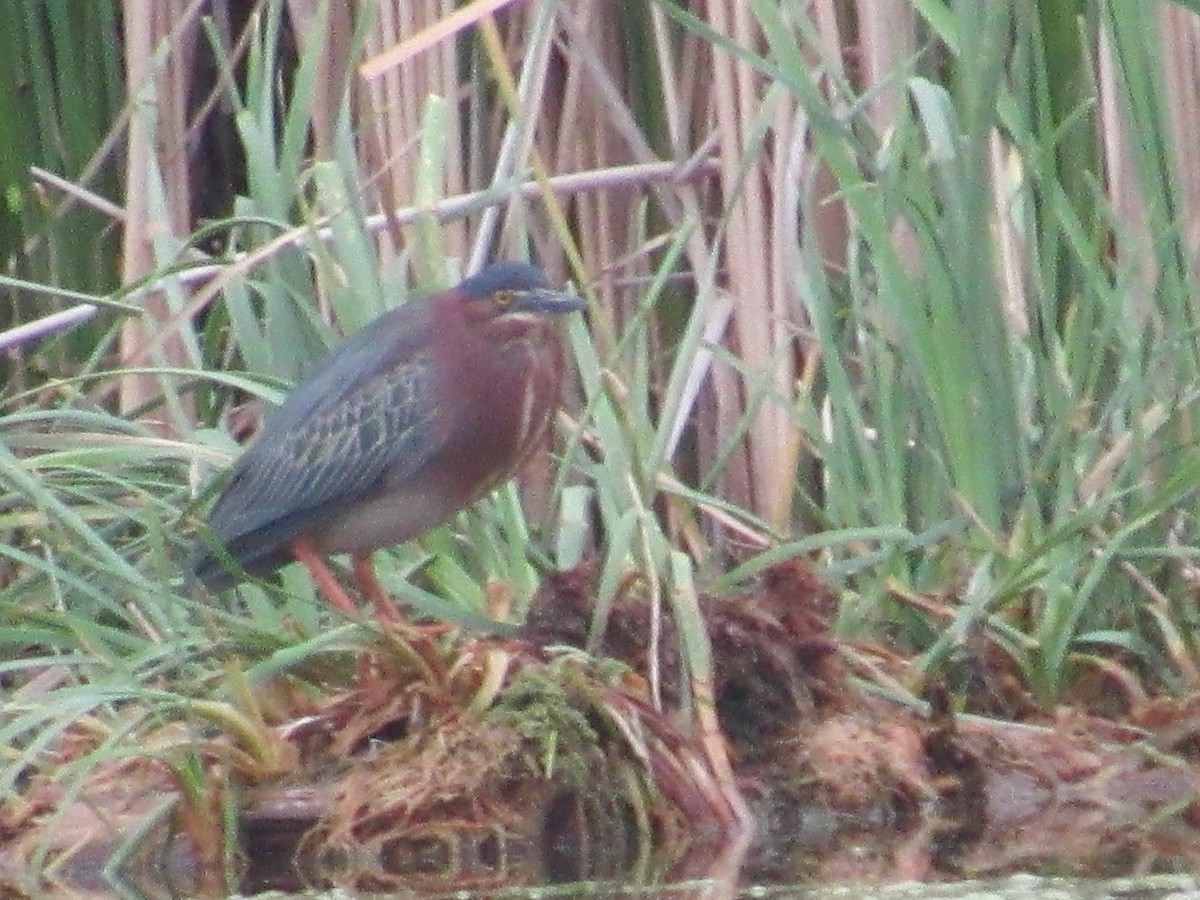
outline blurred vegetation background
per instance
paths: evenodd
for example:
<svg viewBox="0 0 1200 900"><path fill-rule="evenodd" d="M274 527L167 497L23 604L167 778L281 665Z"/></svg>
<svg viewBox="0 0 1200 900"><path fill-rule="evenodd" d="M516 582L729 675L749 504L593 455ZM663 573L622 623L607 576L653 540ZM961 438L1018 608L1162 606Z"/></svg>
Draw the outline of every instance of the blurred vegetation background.
<svg viewBox="0 0 1200 900"><path fill-rule="evenodd" d="M385 555L384 583L417 609L469 624L486 611L489 581L507 584L520 616L545 572L586 563L595 571L597 624L634 572L655 616L675 616L695 675L707 666L697 593L728 591L782 558L809 554L839 591L841 634L886 639L917 656L915 672L954 678L973 669L981 637L1047 706L1119 680L1130 691L1191 692L1200 678L1197 584L1199 171L1187 156L1200 144L1200 3L1106 0L611 0L387 0L363 5L291 0L3 0L0 4L0 343L4 378L0 417L0 745L9 747L1 793L68 724L155 689L154 719L197 716L196 698L227 698L231 658L253 683L347 643L299 572L216 599L198 596L180 575L207 483L253 432L258 414L329 344L415 292L443 287L492 257L530 257L590 298L589 327L570 334L578 367L553 459L444 530ZM147 723L104 731L114 747Z"/></svg>

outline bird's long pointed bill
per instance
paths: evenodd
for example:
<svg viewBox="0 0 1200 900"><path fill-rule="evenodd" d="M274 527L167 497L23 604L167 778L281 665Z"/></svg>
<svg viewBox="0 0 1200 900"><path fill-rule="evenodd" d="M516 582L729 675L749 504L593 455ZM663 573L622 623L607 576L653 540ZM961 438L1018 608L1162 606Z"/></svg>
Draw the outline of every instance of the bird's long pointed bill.
<svg viewBox="0 0 1200 900"><path fill-rule="evenodd" d="M580 297L570 294L546 289L523 291L516 293L512 307L513 311L543 314L565 314L584 309L587 302Z"/></svg>

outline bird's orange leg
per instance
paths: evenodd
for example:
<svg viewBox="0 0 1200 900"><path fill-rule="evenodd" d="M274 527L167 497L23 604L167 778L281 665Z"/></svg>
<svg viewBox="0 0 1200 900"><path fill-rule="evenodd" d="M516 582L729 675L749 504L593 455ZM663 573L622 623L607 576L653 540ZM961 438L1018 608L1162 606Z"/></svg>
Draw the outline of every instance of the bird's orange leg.
<svg viewBox="0 0 1200 900"><path fill-rule="evenodd" d="M312 539L308 537L301 537L292 542L292 551L298 561L303 564L318 587L332 606L350 618L359 618L359 612L353 601L337 581L333 573L318 551Z"/></svg>
<svg viewBox="0 0 1200 900"><path fill-rule="evenodd" d="M380 623L404 623L409 631L424 638L436 638L452 630L452 626L444 624L416 625L406 621L405 617L397 610L394 600L384 591L377 578L369 555L353 557L353 568L356 580L364 593L371 601L376 611L376 621Z"/></svg>
<svg viewBox="0 0 1200 900"><path fill-rule="evenodd" d="M292 549L295 556L307 569L314 581L330 603L349 618L357 619L361 616L356 605L340 584L310 538L302 537L293 542ZM369 696L378 694L382 687L377 659L368 653L357 657L357 680L361 689Z"/></svg>
<svg viewBox="0 0 1200 900"><path fill-rule="evenodd" d="M377 623L395 623L400 621L401 617L396 608L394 603L383 590L377 578L372 564L370 554L353 556L352 561L354 576L361 589L375 608L375 616Z"/></svg>

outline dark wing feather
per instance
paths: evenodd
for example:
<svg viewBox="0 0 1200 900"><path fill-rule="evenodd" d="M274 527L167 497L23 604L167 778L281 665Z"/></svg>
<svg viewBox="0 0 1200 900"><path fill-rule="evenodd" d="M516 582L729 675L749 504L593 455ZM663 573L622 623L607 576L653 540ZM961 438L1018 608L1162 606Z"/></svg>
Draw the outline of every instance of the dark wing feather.
<svg viewBox="0 0 1200 900"><path fill-rule="evenodd" d="M437 452L442 440L434 418L436 400L430 382L432 361L427 349L430 314L424 301L415 301L382 317L333 351L302 380L280 408L269 417L256 441L237 462L230 481L211 511L208 524L235 560L253 571L269 571L287 558L276 552L329 511L371 491L385 475L401 479L420 468ZM227 583L224 567L210 549L203 547L192 564L202 581Z"/></svg>

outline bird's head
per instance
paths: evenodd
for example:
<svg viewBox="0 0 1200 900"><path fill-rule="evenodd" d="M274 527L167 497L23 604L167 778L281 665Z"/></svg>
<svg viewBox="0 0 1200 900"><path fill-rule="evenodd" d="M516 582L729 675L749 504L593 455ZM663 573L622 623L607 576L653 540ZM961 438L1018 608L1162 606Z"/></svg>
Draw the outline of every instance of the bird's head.
<svg viewBox="0 0 1200 900"><path fill-rule="evenodd" d="M529 264L518 262L502 262L491 265L461 282L453 291L461 302L466 326L479 329L489 340L503 343L535 335L562 315L583 309L586 304L580 297L552 289L542 271Z"/></svg>

